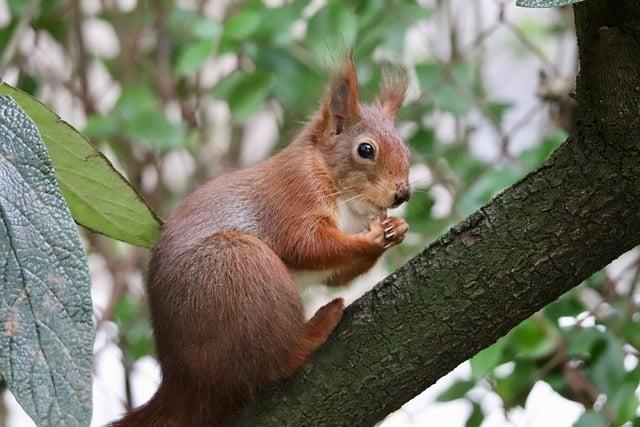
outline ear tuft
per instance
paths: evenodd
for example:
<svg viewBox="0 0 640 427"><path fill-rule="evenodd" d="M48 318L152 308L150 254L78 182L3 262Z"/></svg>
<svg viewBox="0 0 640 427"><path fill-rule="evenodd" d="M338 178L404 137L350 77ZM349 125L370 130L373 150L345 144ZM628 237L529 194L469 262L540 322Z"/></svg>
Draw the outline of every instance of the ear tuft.
<svg viewBox="0 0 640 427"><path fill-rule="evenodd" d="M359 118L360 108L358 90L357 72L353 59L348 53L340 70L334 72L329 82L328 93L325 101L323 114L325 123L337 134L341 134L346 125L356 122Z"/></svg>
<svg viewBox="0 0 640 427"><path fill-rule="evenodd" d="M383 76L378 97L378 102L387 116L394 119L405 98L408 84L407 72L405 68L401 66L389 65L383 71Z"/></svg>

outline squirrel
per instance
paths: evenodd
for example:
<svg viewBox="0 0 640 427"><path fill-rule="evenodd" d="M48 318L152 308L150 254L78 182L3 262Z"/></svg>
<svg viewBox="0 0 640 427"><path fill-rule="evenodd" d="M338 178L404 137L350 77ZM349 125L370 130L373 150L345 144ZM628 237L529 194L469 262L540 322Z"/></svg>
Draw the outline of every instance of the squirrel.
<svg viewBox="0 0 640 427"><path fill-rule="evenodd" d="M162 374L161 384L152 399L111 426L210 426L229 424L232 416L262 386L291 376L328 337L343 315L344 301L338 297L321 308L306 322L297 282L310 275L330 286L340 286L370 269L386 249L401 242L409 226L403 218L386 216L386 209L400 205L411 197L408 179L409 150L398 133L395 116L404 100L407 82L403 72L384 77L377 99L369 104L360 104L355 64L348 54L343 65L333 72L322 105L292 143L277 154L252 167L217 177L195 190L170 215L153 250L148 271L147 290L158 359Z"/></svg>

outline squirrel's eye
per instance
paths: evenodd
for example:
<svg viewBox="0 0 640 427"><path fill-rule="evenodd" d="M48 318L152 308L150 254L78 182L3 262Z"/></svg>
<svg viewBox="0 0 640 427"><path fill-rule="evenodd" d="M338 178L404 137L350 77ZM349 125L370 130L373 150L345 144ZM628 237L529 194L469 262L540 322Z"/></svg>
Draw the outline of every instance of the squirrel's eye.
<svg viewBox="0 0 640 427"><path fill-rule="evenodd" d="M371 144L367 143L361 143L358 147L357 151L359 156L366 159L373 160L375 155L375 150L373 146Z"/></svg>

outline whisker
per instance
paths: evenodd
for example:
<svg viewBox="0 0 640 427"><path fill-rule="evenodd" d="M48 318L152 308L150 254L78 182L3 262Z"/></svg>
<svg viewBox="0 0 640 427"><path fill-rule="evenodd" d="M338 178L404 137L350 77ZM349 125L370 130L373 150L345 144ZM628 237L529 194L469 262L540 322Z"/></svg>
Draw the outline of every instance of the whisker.
<svg viewBox="0 0 640 427"><path fill-rule="evenodd" d="M429 180L433 177L430 176L424 176L426 177L419 178L410 182L409 185L414 185L414 184L422 181Z"/></svg>
<svg viewBox="0 0 640 427"><path fill-rule="evenodd" d="M347 199L343 200L336 204L336 206L340 206L346 203L362 197L365 195L363 194L358 194L358 195L351 197Z"/></svg>
<svg viewBox="0 0 640 427"><path fill-rule="evenodd" d="M352 190L351 187L339 190L332 193L324 194L317 194L321 197L325 200L329 198L337 196L350 192ZM306 194L310 195L313 195L318 193L314 191L311 191Z"/></svg>
<svg viewBox="0 0 640 427"><path fill-rule="evenodd" d="M414 188L410 191L413 192L418 192L428 194L432 193L431 192L430 187L428 188Z"/></svg>

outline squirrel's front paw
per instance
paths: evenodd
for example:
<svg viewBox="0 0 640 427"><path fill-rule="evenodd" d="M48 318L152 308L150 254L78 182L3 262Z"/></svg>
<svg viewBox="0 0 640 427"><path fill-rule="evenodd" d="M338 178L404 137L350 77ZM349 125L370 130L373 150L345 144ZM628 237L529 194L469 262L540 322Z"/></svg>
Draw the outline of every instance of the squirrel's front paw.
<svg viewBox="0 0 640 427"><path fill-rule="evenodd" d="M395 217L381 217L377 216L369 220L368 227L367 236L382 248L385 249L398 244L402 242L409 227L407 223L403 218Z"/></svg>
<svg viewBox="0 0 640 427"><path fill-rule="evenodd" d="M385 217L381 222L384 229L385 243L384 247L385 249L398 244L402 242L409 228L409 226L405 219L398 217Z"/></svg>

